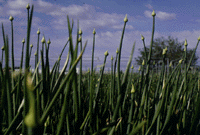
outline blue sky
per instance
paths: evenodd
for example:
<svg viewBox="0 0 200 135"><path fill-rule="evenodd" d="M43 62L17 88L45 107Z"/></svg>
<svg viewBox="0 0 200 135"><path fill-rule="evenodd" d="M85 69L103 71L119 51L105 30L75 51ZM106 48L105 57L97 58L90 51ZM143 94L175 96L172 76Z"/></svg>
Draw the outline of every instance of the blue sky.
<svg viewBox="0 0 200 135"><path fill-rule="evenodd" d="M5 25L5 33L10 36L11 31L9 18L11 14L14 18L14 27L15 53L16 59L21 57L21 53L22 39L26 37L27 14L26 10L26 6L29 2L30 5L34 4L34 10L31 34L31 40L30 44L33 44L33 50L32 54L34 54L36 50L37 32L38 28L40 29L41 33L40 41L42 39L43 33L48 41L49 37L51 41L50 52L50 56L54 62L58 57L62 49L68 38L67 23L66 17L68 14L70 18L74 20L75 24L74 31L74 40L76 33L76 28L77 20L79 20L80 27L83 32L83 43L88 39L88 44L84 56L85 60L91 59L92 41L93 36L92 34L94 27L96 31L96 36L95 57L98 57L103 63L104 53L107 49L109 53L108 59L110 60L112 54L114 57L116 50L119 45L123 26L123 19L127 13L128 22L126 27L122 50L122 59L127 60L131 52L132 46L135 40L136 42L134 58L139 55L138 49L143 47L140 34L142 34L145 38L146 45L149 45L150 41L152 26L152 18L151 14L154 8L156 13L155 38L172 36L182 42L187 39L189 48L195 48L197 41L197 39L200 35L200 3L195 0L187 1L189 0L168 0L166 1L154 0L90 0L0 0L0 21ZM0 45L3 46L3 41L0 37ZM67 56L67 50L66 50L63 57ZM199 49L197 49L197 54L199 54ZM133 64L136 62L133 59ZM2 37L1 31L0 36Z"/></svg>

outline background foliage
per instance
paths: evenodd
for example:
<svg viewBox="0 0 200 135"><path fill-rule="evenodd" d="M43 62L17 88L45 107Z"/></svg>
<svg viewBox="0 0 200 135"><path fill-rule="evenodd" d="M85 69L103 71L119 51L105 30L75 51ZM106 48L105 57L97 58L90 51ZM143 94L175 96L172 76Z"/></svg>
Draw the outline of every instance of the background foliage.
<svg viewBox="0 0 200 135"><path fill-rule="evenodd" d="M179 42L177 38L174 38L170 36L167 38L162 37L154 39L153 45L152 48L152 62L158 63L158 62L162 61L163 56L162 55L163 49L167 47L168 50L166 56L166 60L170 62L173 62L173 64L177 65L179 60L182 58L183 58L184 50L184 42ZM134 59L136 60L138 65L141 65L143 60L145 60L145 52L144 48L140 49L139 48L140 54L141 55ZM187 52L187 62L189 61L192 55L193 49L188 49ZM198 57L195 53L195 55L192 61L191 66L193 66L197 64ZM148 54L149 52L149 47L146 47L146 50Z"/></svg>

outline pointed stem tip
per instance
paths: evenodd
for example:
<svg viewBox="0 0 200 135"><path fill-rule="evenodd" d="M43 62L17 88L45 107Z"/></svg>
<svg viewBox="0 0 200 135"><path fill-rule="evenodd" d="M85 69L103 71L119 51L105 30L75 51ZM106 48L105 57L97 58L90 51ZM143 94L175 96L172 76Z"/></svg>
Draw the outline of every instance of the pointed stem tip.
<svg viewBox="0 0 200 135"><path fill-rule="evenodd" d="M11 22L14 20L13 16L10 16L9 19Z"/></svg>
<svg viewBox="0 0 200 135"><path fill-rule="evenodd" d="M187 46L188 44L186 38L185 41L184 45Z"/></svg>
<svg viewBox="0 0 200 135"><path fill-rule="evenodd" d="M47 44L51 44L50 38L47 42Z"/></svg>
<svg viewBox="0 0 200 135"><path fill-rule="evenodd" d="M22 43L25 43L25 39L23 37Z"/></svg>
<svg viewBox="0 0 200 135"><path fill-rule="evenodd" d="M198 41L200 41L200 35L198 38Z"/></svg>
<svg viewBox="0 0 200 135"><path fill-rule="evenodd" d="M44 36L41 41L42 43L46 43L45 42Z"/></svg>
<svg viewBox="0 0 200 135"><path fill-rule="evenodd" d="M153 9L152 16L155 17L156 15L156 14L154 10Z"/></svg>
<svg viewBox="0 0 200 135"><path fill-rule="evenodd" d="M110 55L109 54L107 50L104 54L106 56Z"/></svg>
<svg viewBox="0 0 200 135"><path fill-rule="evenodd" d="M26 7L27 9L31 9L30 8L29 2Z"/></svg>
<svg viewBox="0 0 200 135"><path fill-rule="evenodd" d="M37 34L39 35L40 33L40 29L38 28Z"/></svg>
<svg viewBox="0 0 200 135"><path fill-rule="evenodd" d="M96 32L95 29L94 27L93 33L95 36Z"/></svg>
<svg viewBox="0 0 200 135"><path fill-rule="evenodd" d="M141 33L141 40L144 40L144 37Z"/></svg>
<svg viewBox="0 0 200 135"><path fill-rule="evenodd" d="M128 22L127 13L124 19L125 24L127 22Z"/></svg>
<svg viewBox="0 0 200 135"><path fill-rule="evenodd" d="M79 35L82 35L82 30L80 28L79 33Z"/></svg>

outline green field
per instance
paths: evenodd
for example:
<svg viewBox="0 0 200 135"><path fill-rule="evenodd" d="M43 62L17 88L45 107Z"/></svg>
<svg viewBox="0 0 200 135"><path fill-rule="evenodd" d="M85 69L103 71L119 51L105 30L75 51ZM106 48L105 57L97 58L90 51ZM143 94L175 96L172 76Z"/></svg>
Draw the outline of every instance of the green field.
<svg viewBox="0 0 200 135"><path fill-rule="evenodd" d="M149 134L153 135L158 134L177 134L181 135L186 134L199 134L200 106L200 83L199 79L200 75L197 70L191 71L190 66L200 40L200 38L197 39L197 45L189 62L186 62L187 58L187 40L185 43L185 52L177 65L173 67L165 65L167 48L163 49L163 63L159 71L155 70L151 64L152 47L153 43L155 26L155 19L156 15L154 11L152 13L153 22L152 27L152 35L151 39L150 50L139 69L138 73L133 72L134 67L131 64L134 51L135 43L133 45L125 72L120 71L120 62L124 33L128 20L127 16L125 17L121 40L116 51L116 59L111 58L111 73L104 73L105 65L109 52L105 52L104 62L100 71L96 71L93 66L94 60L94 51L95 41L93 44L91 60L91 67L88 71L83 73L82 68L82 59L87 43L82 43L82 31L77 27L77 37L72 37L72 31L74 22L67 17L68 24L69 38L53 67L49 67L49 50L50 40L47 42L43 36L42 41L42 49L39 50L40 31L37 32L38 36L37 50L35 54L35 67L30 67L30 62L32 47L29 43L30 39L30 33L34 6L27 5L28 18L26 41L22 40L21 64L18 72L15 71L13 47L13 41L9 44L7 35L2 23L2 32L4 45L2 48L2 58L0 64L0 89L1 93L0 98L0 125L0 134L21 134L25 135L46 134L66 134L70 135L85 134L101 134L118 135ZM61 72L60 70L60 60L63 52L66 46L69 46L68 56ZM9 63L9 53L11 50L11 66ZM10 19L12 28L14 23L12 17ZM80 69L80 73L76 74L76 68ZM96 32L94 28L93 35L94 40ZM72 42L72 38L76 38L76 43ZM34 68L34 72L30 72L30 68ZM69 69L67 75L65 72L67 68ZM13 28L11 37L13 40ZM142 36L142 40L144 44L144 37ZM39 73L40 66L42 72ZM4 67L2 63L6 63Z"/></svg>

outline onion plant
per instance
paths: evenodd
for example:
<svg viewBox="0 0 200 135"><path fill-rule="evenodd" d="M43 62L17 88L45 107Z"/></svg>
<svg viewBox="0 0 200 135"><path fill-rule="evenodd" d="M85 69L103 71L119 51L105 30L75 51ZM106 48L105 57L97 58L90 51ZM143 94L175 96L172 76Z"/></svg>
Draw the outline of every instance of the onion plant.
<svg viewBox="0 0 200 135"><path fill-rule="evenodd" d="M159 73L151 57L154 37L156 12L152 11L153 22L149 54L146 50L145 39L142 34L141 37L145 52L145 58L139 68L139 72L133 72L133 66L131 64L135 46L134 41L125 72L121 72L121 55L126 25L128 21L127 15L125 16L120 43L117 49L115 57L111 56L111 73L104 73L109 51L105 51L103 63L99 71L95 71L94 62L95 46L99 46L95 42L96 30L93 31L93 41L91 61L91 67L84 73L82 67L83 63L82 58L87 45L87 41L83 44L83 33L79 26L79 21L77 25L75 44L72 36L74 24L74 20L70 21L69 17L67 16L68 39L63 48L56 62L55 62L51 68L49 51L51 44L50 38L47 42L44 34L40 44L40 30L37 31L37 43L35 55L35 65L30 64L32 48L34 46L30 46L31 28L34 6L27 5L27 38L22 40L21 60L19 71L15 71L14 36L13 27L14 19L10 16L11 26L11 44L2 23L2 33L3 37L2 54L0 64L0 118L0 130L1 134L22 134L26 135L39 134L96 134L126 134L130 135L137 134L198 134L200 125L199 123L200 115L200 96L199 92L200 86L199 71L190 71L191 63L195 55L200 39L199 37L191 58L187 63L187 39L185 42L185 51L177 65L173 67L167 67L166 62L167 46L163 48L162 57L162 64ZM64 57L62 55L67 45L69 46L64 66L60 68L60 60ZM78 63L80 72L76 72ZM11 59L11 66L8 64ZM11 49L11 58L9 54Z"/></svg>

